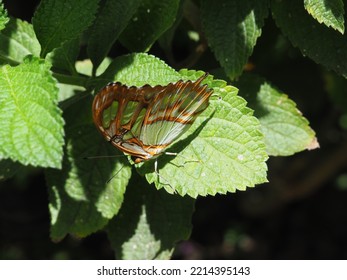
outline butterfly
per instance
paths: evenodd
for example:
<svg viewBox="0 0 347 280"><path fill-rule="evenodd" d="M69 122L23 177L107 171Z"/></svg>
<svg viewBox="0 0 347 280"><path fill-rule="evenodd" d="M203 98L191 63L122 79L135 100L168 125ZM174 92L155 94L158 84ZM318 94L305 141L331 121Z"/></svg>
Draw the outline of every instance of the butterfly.
<svg viewBox="0 0 347 280"><path fill-rule="evenodd" d="M195 81L183 81L183 80L163 86L159 85L155 86L145 85L140 87L124 85L118 82L113 82L108 84L95 95L92 106L93 119L96 126L105 139L117 148L126 154L131 156L135 164L155 158L164 153L166 149L188 129L199 115L209 106L209 99L213 92L213 90L201 82L206 78L207 74L205 74Z"/></svg>

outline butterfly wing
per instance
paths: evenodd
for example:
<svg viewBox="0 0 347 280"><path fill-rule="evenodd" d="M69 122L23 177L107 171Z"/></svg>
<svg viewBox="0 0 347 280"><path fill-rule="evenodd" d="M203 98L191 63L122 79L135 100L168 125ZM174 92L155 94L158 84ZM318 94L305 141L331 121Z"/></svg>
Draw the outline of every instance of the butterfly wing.
<svg viewBox="0 0 347 280"><path fill-rule="evenodd" d="M204 75L194 82L190 81L185 82L181 81L170 84L158 91L158 93L154 96L147 109L139 138L145 145L152 146L156 145L162 147L163 150L182 135L191 125L199 114L203 112L207 108L209 99L212 93L212 89L210 89L205 85L201 84L206 75Z"/></svg>

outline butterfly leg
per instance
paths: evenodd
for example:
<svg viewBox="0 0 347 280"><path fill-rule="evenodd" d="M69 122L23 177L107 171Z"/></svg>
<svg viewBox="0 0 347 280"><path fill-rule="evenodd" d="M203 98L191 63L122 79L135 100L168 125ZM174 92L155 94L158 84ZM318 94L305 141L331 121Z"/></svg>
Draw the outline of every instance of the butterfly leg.
<svg viewBox="0 0 347 280"><path fill-rule="evenodd" d="M159 179L158 180L159 183L165 186L163 187L171 194L172 194L176 193L175 189L172 187L168 180L161 175L159 174L158 167L158 160L156 159L155 158L154 167L155 172ZM160 178L161 179L164 181L166 181L166 184L160 182ZM165 185L169 186L169 188L166 188Z"/></svg>
<svg viewBox="0 0 347 280"><path fill-rule="evenodd" d="M177 156L185 160L183 163L183 164L178 165L174 164L174 165L182 167L184 167L185 164L191 162L200 162L201 164L201 160L194 159L190 159L181 155L177 153L169 152L165 152L165 155L176 156Z"/></svg>

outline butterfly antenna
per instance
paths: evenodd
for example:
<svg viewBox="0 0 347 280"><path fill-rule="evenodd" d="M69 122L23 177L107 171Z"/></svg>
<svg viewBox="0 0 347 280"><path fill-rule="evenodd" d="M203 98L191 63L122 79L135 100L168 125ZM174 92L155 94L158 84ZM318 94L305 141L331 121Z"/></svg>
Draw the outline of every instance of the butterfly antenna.
<svg viewBox="0 0 347 280"><path fill-rule="evenodd" d="M113 158L122 157L126 155L104 155L102 156L87 156L82 158L85 159L98 159Z"/></svg>
<svg viewBox="0 0 347 280"><path fill-rule="evenodd" d="M106 182L106 184L109 184L116 176L124 167L124 164L118 171L109 178Z"/></svg>
<svg viewBox="0 0 347 280"><path fill-rule="evenodd" d="M83 159L102 159L109 158L122 157L126 155L106 155L104 156L91 156L83 157ZM106 182L106 184L110 183L110 180L111 182L113 178L115 178L118 173L123 169L124 165L118 170L118 171L109 178Z"/></svg>
<svg viewBox="0 0 347 280"><path fill-rule="evenodd" d="M178 153L170 152L164 152L165 155L173 156L177 157L176 156L180 158L184 159L184 160L183 164L181 164L177 165L171 162L170 163L176 166L180 167L184 167L185 164L192 162L202 163L203 162L199 159L194 159L188 158Z"/></svg>

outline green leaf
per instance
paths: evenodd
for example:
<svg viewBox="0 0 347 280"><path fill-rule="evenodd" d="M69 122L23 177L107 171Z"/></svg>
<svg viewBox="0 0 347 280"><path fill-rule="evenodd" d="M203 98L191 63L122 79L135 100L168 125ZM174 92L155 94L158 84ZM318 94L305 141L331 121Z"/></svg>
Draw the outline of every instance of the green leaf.
<svg viewBox="0 0 347 280"><path fill-rule="evenodd" d="M199 195L214 195L218 193L234 192L265 182L267 168L266 163L267 157L258 119L252 116L252 111L246 107L246 101L237 95L237 90L229 86L223 81L214 81L210 78L207 83L214 88L216 97L211 100L210 105L195 122L185 135L180 138L178 142L170 147L167 151L180 153L177 157L162 155L158 158L160 178L154 171L154 161L147 162L142 166L138 166L138 170L141 174L145 174L149 182L155 182L158 188L165 187L168 192L175 191L180 194L195 197ZM141 86L145 84L156 85L163 85L183 79L189 79L194 80L201 76L204 72L184 71L178 73L163 62L153 56L144 54L132 54L117 58L97 80L98 88L111 81L115 80L128 85Z"/></svg>
<svg viewBox="0 0 347 280"><path fill-rule="evenodd" d="M342 34L344 34L344 5L343 0L304 0L304 4L305 8L319 23L323 23L327 26L332 28L338 31Z"/></svg>
<svg viewBox="0 0 347 280"><path fill-rule="evenodd" d="M319 146L314 132L310 126L308 121L297 108L295 103L286 95L281 93L264 80L256 76L247 75L243 75L239 81L235 84L240 90L240 95L247 100L250 107L255 110L254 115L260 120L261 126L261 130L264 134L267 153L273 156L289 156L306 149L313 149Z"/></svg>
<svg viewBox="0 0 347 280"><path fill-rule="evenodd" d="M30 54L35 56L39 56L41 48L39 43L34 32L32 25L24 21L17 19L11 18L5 29L0 33L0 61L11 64L16 65L22 62L25 57Z"/></svg>
<svg viewBox="0 0 347 280"><path fill-rule="evenodd" d="M73 75L77 73L75 68L75 64L80 50L80 46L79 39L72 39L74 40L67 41L61 46L57 48L53 51L47 55L47 60L51 62L54 69L61 71L67 72Z"/></svg>
<svg viewBox="0 0 347 280"><path fill-rule="evenodd" d="M202 21L208 42L217 59L224 69L228 77L231 79L238 77L242 72L243 68L252 52L257 40L261 33L261 29L268 14L268 0L252 0L248 1L238 0L233 1L225 0L221 1L209 0L202 0L201 5L201 11Z"/></svg>
<svg viewBox="0 0 347 280"><path fill-rule="evenodd" d="M114 215L118 212L123 201L123 196L131 174L129 165L124 155L122 155L100 135L92 122L91 113L91 95L72 105L63 113L67 123L66 128L66 144L62 170L49 170L45 173L49 188L49 207L51 215L51 236L53 240L61 240L67 234L72 234L81 237L83 237L103 228ZM93 158L98 156L102 158ZM85 157L93 157L88 159Z"/></svg>
<svg viewBox="0 0 347 280"><path fill-rule="evenodd" d="M97 88L101 88L111 81L118 81L127 85L142 86L146 84L155 85L162 84L160 85L165 85L173 81L179 80L180 76L175 70L159 59L151 55L143 53L139 53L135 54L131 54L118 57L113 61L102 75L92 82L97 83Z"/></svg>
<svg viewBox="0 0 347 280"><path fill-rule="evenodd" d="M272 1L272 12L277 25L281 28L282 32L289 38L293 45L298 47L304 55L309 57L317 63L321 64L330 69L347 78L347 34L342 35L320 24L309 15L306 12L300 0L292 0L290 1Z"/></svg>
<svg viewBox="0 0 347 280"><path fill-rule="evenodd" d="M42 48L41 52L41 56L44 57L54 49L60 46L66 41L77 38L94 20L94 16L97 10L99 0L42 0L34 15L33 20L34 29Z"/></svg>
<svg viewBox="0 0 347 280"><path fill-rule="evenodd" d="M95 69L99 66L102 61L106 56L113 44L118 38L121 33L125 28L132 17L135 13L141 1L139 0L107 0L104 5L103 5L91 30L91 34L88 43L88 49L87 47L88 54L92 61Z"/></svg>
<svg viewBox="0 0 347 280"><path fill-rule="evenodd" d="M132 51L148 51L154 42L167 30L172 26L175 21L180 1L178 0L164 0L160 1L154 0L143 0L129 25L127 27L120 36L120 41L125 47Z"/></svg>
<svg viewBox="0 0 347 280"><path fill-rule="evenodd" d="M135 259L140 260L147 259L169 259L173 251L176 242L189 237L191 230L191 219L194 208L194 200L188 197L184 198L170 195L162 190L158 191L144 182L136 184L130 184L125 196L124 202L118 216L113 219L108 225L107 229L108 235L112 245L116 252L116 256L120 259Z"/></svg>
<svg viewBox="0 0 347 280"><path fill-rule="evenodd" d="M7 12L5 8L4 10L4 6L1 0L0 3L0 31L6 27L4 26L8 23L9 19L7 15Z"/></svg>
<svg viewBox="0 0 347 280"><path fill-rule="evenodd" d="M164 187L168 192L175 192L183 196L187 194L192 197L221 194L245 189L267 181L266 177L267 167L266 162L267 158L263 136L260 130L259 120L252 116L252 111L246 107L246 101L237 95L237 89L228 85L222 80L213 80L209 79L205 80L208 85L214 89L214 97L210 98L210 106L196 119L194 123L182 137L166 151L179 154L177 156L161 155L158 159L158 169L159 175L154 172L154 159L138 167L141 174L145 174L149 182L155 182L158 189ZM187 71L180 70L181 78L194 80L201 76L204 72Z"/></svg>
<svg viewBox="0 0 347 280"><path fill-rule="evenodd" d="M56 82L53 78L49 70L50 66L44 61L33 57L29 57L20 65L15 67L11 67L7 65L0 68L0 121L1 125L0 136L0 158L10 158L14 161L18 161L25 165L59 168L61 167L63 139L63 121L60 110L57 106L57 91Z"/></svg>

